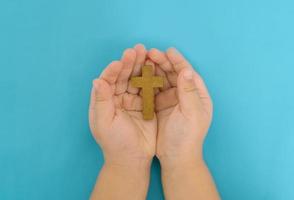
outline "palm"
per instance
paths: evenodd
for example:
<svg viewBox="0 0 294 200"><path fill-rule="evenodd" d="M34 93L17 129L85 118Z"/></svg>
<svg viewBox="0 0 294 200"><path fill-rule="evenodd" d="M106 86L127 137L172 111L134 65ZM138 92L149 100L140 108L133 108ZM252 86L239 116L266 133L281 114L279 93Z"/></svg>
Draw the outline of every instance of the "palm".
<svg viewBox="0 0 294 200"><path fill-rule="evenodd" d="M113 144L108 145L114 148L117 148L116 152L121 152L126 147L128 147L128 154L137 157L152 157L155 153L156 136L157 124L156 118L150 121L144 121L140 111L129 110L129 108L123 107L115 107L117 114L113 120L110 129L109 134L115 134L120 132L125 137L112 137L111 143ZM142 98L135 95L131 98Z"/></svg>
<svg viewBox="0 0 294 200"><path fill-rule="evenodd" d="M182 149L182 147L188 143L186 142L196 141L196 135L192 134L188 134L183 137L183 129L196 130L191 127L186 127L190 125L187 122L187 120L180 110L178 103L171 107L166 103L166 109L161 110L157 112L158 122L158 129L157 150L157 154L159 157L168 156L166 151L173 152L173 154L181 153L177 150ZM165 95L161 98L166 98ZM167 102L169 101L164 101Z"/></svg>

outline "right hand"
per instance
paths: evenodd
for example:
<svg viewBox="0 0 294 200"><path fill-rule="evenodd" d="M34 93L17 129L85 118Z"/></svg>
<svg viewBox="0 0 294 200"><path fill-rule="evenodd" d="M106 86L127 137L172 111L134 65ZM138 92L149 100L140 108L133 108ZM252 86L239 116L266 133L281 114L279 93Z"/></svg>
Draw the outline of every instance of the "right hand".
<svg viewBox="0 0 294 200"><path fill-rule="evenodd" d="M132 49L127 49L124 53L121 60L112 62L102 73L99 78L93 81L93 86L89 114L90 127L93 135L97 142L102 148L106 164L123 165L139 165L149 169L152 160L155 154L157 122L156 116L153 120L145 121L142 115L142 98L139 94L139 89L131 87L129 80L131 76L138 76L141 72L141 68L146 61L146 57L147 51L143 45L137 45Z"/></svg>

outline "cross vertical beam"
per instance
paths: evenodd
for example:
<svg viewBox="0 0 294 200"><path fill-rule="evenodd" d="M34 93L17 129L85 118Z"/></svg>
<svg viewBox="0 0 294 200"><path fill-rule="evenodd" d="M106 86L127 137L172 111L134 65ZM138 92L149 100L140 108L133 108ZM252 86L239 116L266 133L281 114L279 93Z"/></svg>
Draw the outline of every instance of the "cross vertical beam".
<svg viewBox="0 0 294 200"><path fill-rule="evenodd" d="M148 120L152 120L154 116L154 88L161 87L163 87L163 78L159 76L153 76L153 71L152 66L143 66L142 69L142 76L140 77L132 77L131 79L131 83L133 87L135 87L142 88L143 108L143 119Z"/></svg>

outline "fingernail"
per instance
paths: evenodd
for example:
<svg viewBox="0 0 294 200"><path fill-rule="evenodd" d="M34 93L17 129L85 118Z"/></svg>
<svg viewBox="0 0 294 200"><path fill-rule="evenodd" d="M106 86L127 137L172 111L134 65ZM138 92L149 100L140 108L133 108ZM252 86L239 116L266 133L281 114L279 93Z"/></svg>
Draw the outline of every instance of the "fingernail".
<svg viewBox="0 0 294 200"><path fill-rule="evenodd" d="M193 77L193 72L192 71L188 69L188 70L185 71L183 76L185 76L183 77L187 80L191 80Z"/></svg>

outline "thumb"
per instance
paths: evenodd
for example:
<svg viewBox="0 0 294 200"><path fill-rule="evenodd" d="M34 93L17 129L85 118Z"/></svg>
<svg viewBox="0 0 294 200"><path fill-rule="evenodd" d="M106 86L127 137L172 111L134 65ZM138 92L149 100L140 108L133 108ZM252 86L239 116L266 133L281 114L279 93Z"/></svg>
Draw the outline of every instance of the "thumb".
<svg viewBox="0 0 294 200"><path fill-rule="evenodd" d="M183 114L188 115L193 115L201 106L201 100L197 92L197 86L194 79L194 75L195 75L192 69L188 68L187 68L185 69L184 69L180 72L177 80L178 94L180 110L181 110Z"/></svg>
<svg viewBox="0 0 294 200"><path fill-rule="evenodd" d="M115 110L113 101L112 97L113 95L113 91L109 84L105 81L102 79L95 79L93 82L93 89L94 89L92 101L94 101L93 104L94 118L96 123L103 123L110 124L114 116Z"/></svg>

